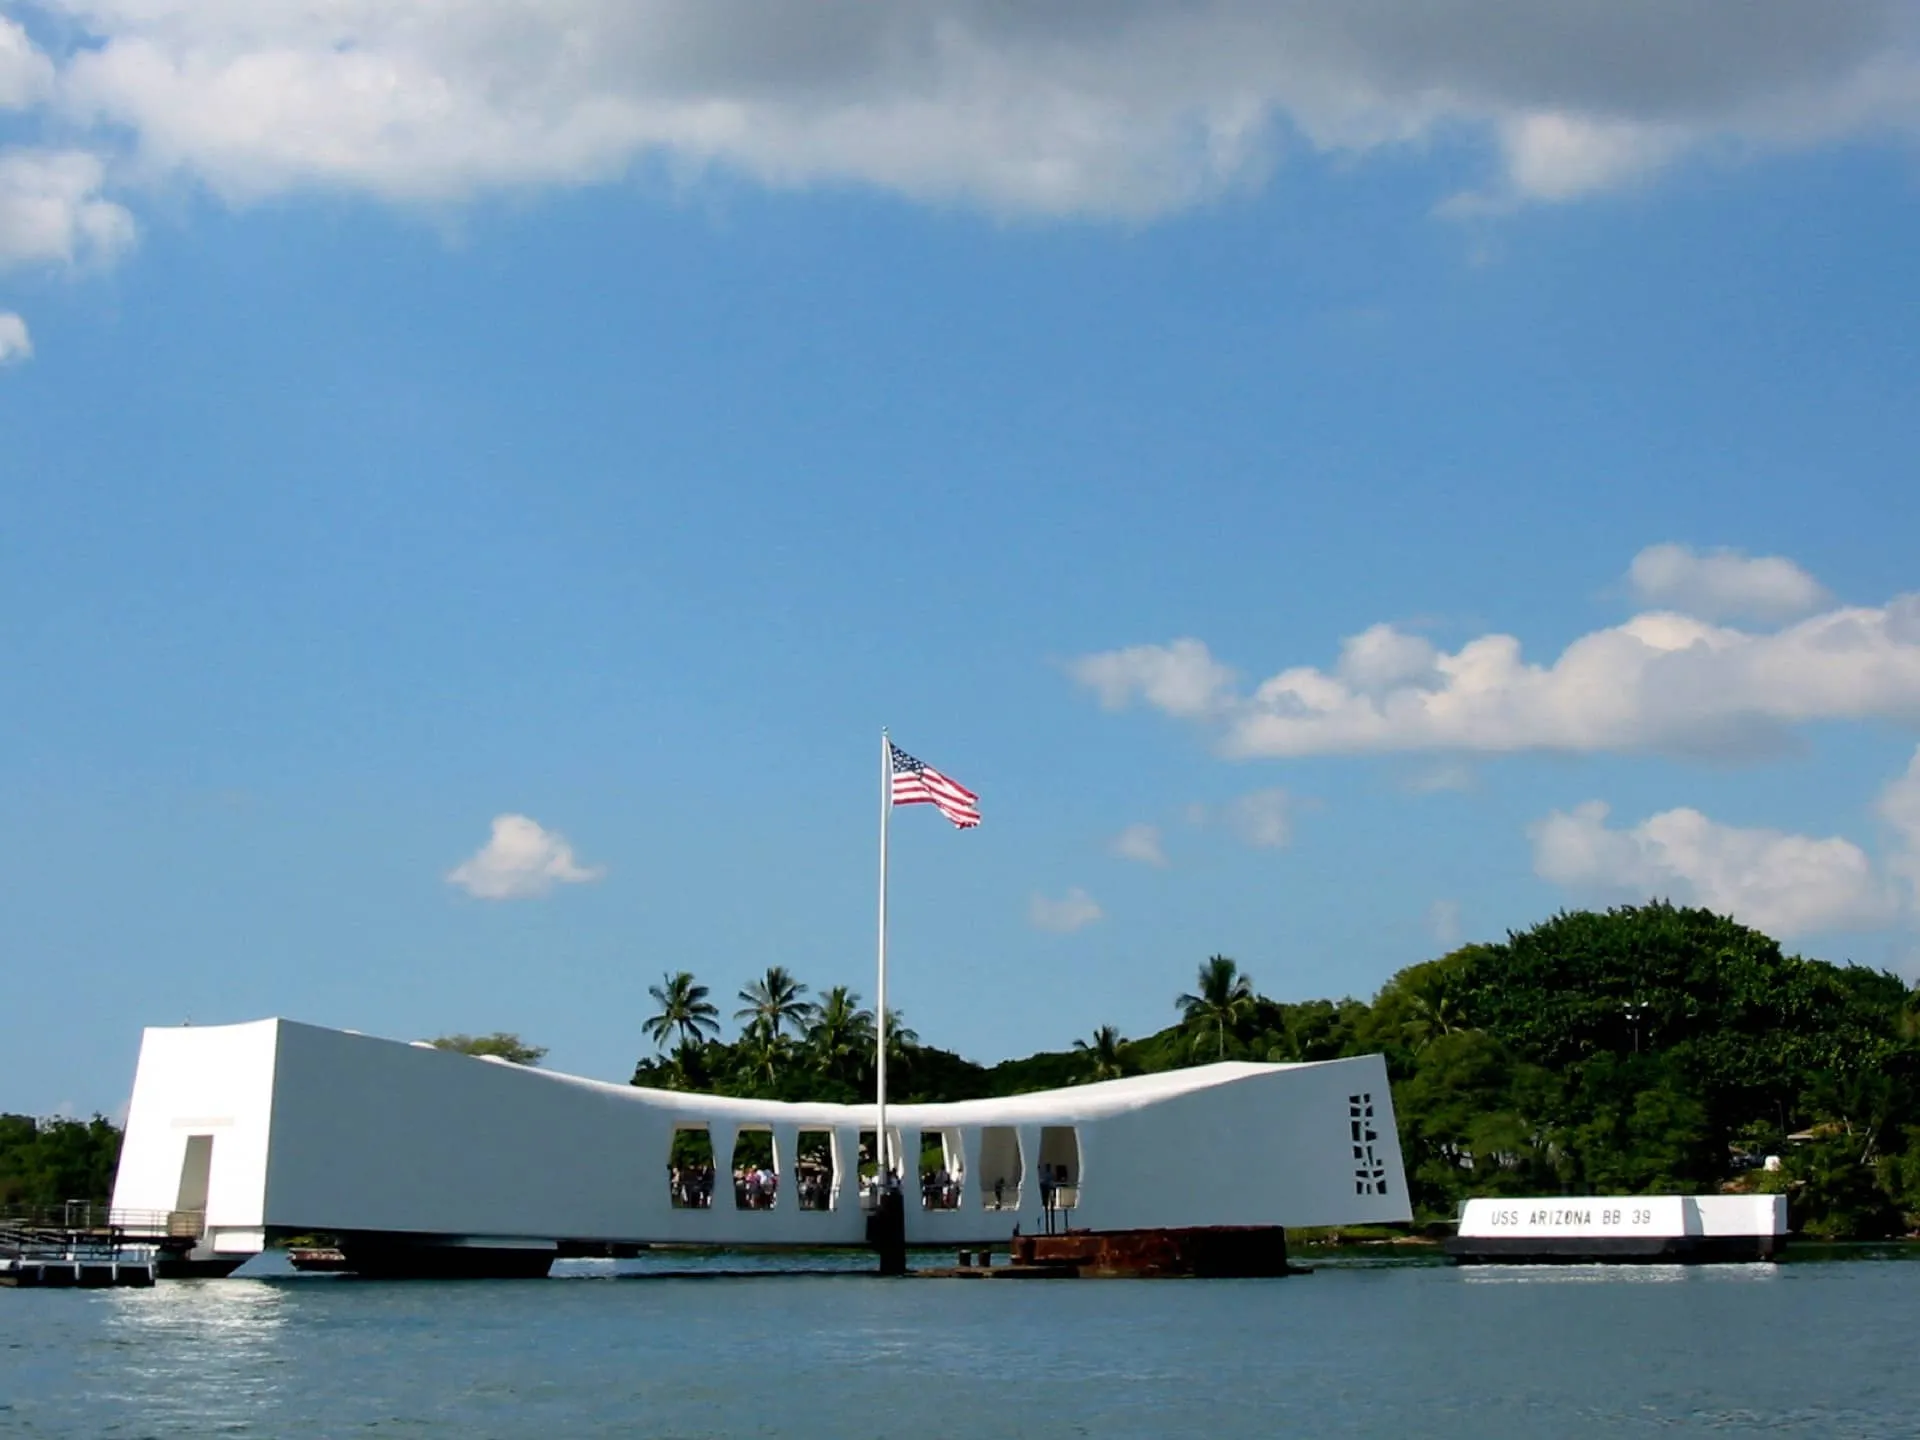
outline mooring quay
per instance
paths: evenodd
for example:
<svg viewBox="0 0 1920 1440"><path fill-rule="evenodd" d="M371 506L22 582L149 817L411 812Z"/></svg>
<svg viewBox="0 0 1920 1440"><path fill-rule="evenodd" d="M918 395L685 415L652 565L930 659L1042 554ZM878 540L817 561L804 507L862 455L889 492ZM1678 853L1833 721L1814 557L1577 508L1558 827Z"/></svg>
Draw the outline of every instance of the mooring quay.
<svg viewBox="0 0 1920 1440"><path fill-rule="evenodd" d="M166 1263L187 1253L198 1243L197 1219L163 1212L113 1212L104 1207L75 1203L51 1209L25 1210L0 1216L0 1286L29 1288L152 1286Z"/></svg>
<svg viewBox="0 0 1920 1440"><path fill-rule="evenodd" d="M882 1270L903 1268L907 1247L976 1251L1020 1239L1017 1264L1079 1273L1284 1274L1284 1228L1396 1223L1411 1218L1383 1060L1378 1055L1298 1065L1227 1063L991 1100L888 1107L886 1145L876 1144L875 1107L763 1102L613 1084L277 1019L232 1026L148 1029L143 1042L113 1202L116 1210L196 1215L194 1259L204 1273L235 1268L272 1242L310 1234L334 1236L344 1269L380 1276L544 1275L556 1258L657 1245L878 1249Z"/></svg>

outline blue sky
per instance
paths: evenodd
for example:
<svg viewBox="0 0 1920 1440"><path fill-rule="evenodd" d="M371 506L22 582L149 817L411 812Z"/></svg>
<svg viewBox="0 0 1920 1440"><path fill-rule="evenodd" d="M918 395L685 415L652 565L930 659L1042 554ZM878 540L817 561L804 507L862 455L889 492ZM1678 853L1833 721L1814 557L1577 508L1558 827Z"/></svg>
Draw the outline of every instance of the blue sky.
<svg viewBox="0 0 1920 1440"><path fill-rule="evenodd" d="M1208 953L1231 953L1277 998L1370 993L1398 967L1571 906L1664 894L1733 911L1807 953L1915 972L1920 840L1920 533L1915 46L1897 7L1837 6L1809 36L1783 11L1733 37L1561 3L1435 78L1406 74L1402 26L1351 32L1316 69L1297 58L1342 8L1128 5L1126 24L1020 33L995 6L907 6L971 38L960 60L864 37L859 6L751 32L674 4L574 7L609 50L595 65L538 69L546 11L506 4L523 29L457 46L402 4L316 21L299 7L0 4L0 951L7 989L0 1110L118 1109L144 1024L289 1016L401 1037L512 1028L576 1072L624 1078L661 972L690 968L725 998L770 963L871 994L878 727L981 793L987 823L961 835L924 809L894 826L894 994L923 1038L990 1062L1114 1025L1149 1033ZM1634 24L1681 58L1636 71ZM1197 59L1163 75L1147 59L1177 39ZM383 63L384 90L336 70Z"/></svg>

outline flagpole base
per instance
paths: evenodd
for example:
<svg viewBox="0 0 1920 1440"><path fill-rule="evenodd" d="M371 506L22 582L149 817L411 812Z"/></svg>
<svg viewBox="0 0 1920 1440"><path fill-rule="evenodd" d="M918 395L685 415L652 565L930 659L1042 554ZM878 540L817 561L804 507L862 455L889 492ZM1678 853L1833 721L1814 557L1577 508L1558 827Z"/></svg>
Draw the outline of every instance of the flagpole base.
<svg viewBox="0 0 1920 1440"><path fill-rule="evenodd" d="M875 1203L866 1220L867 1242L878 1254L878 1273L883 1276L899 1276L907 1274L904 1200L899 1188L888 1187L880 1190L875 1198Z"/></svg>

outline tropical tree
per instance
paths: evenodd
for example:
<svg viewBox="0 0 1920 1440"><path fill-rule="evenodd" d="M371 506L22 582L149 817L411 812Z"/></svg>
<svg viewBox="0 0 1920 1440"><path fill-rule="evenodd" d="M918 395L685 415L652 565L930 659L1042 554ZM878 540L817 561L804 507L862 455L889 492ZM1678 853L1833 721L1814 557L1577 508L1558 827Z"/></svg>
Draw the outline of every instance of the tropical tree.
<svg viewBox="0 0 1920 1440"><path fill-rule="evenodd" d="M1903 1038L1909 1040L1920 1039L1920 981L1907 993L1896 1020L1898 1034Z"/></svg>
<svg viewBox="0 0 1920 1440"><path fill-rule="evenodd" d="M764 1024L754 1022L733 1049L739 1080L752 1087L775 1085L792 1057L792 1044L786 1037L768 1029Z"/></svg>
<svg viewBox="0 0 1920 1440"><path fill-rule="evenodd" d="M1214 955L1198 968L1196 993L1178 995L1176 1002L1184 1021L1194 1032L1193 1048L1197 1051L1211 1038L1215 1042L1217 1058L1224 1058L1228 1037L1237 1035L1255 1011L1255 997L1250 978L1240 971L1235 961L1223 955Z"/></svg>
<svg viewBox="0 0 1920 1440"><path fill-rule="evenodd" d="M806 1036L815 1067L824 1074L851 1082L857 1079L873 1049L874 1019L872 1013L861 1006L859 995L845 986L835 986L824 993L812 1014Z"/></svg>
<svg viewBox="0 0 1920 1440"><path fill-rule="evenodd" d="M1094 1031L1090 1040L1075 1039L1074 1048L1084 1059L1087 1078L1094 1081L1118 1078L1126 1072L1119 1048L1127 1043L1114 1026L1104 1024Z"/></svg>
<svg viewBox="0 0 1920 1440"><path fill-rule="evenodd" d="M0 1206L52 1207L67 1200L81 1199L105 1206L112 1190L123 1135L111 1122L97 1115L87 1122L61 1118L37 1119L23 1115L0 1114Z"/></svg>
<svg viewBox="0 0 1920 1440"><path fill-rule="evenodd" d="M644 1025L645 1032L659 1050L664 1050L669 1038L677 1033L682 1040L700 1043L717 1034L720 1028L717 1007L708 1000L709 988L698 983L690 972L682 971L672 975L663 975L662 985L649 987L649 994L660 1008Z"/></svg>
<svg viewBox="0 0 1920 1440"><path fill-rule="evenodd" d="M916 1031L906 1024L902 1012L889 1007L886 1012L886 1047L889 1064L903 1064L910 1060L912 1051L919 1043L919 1037Z"/></svg>
<svg viewBox="0 0 1920 1440"><path fill-rule="evenodd" d="M751 982L738 992L738 998L747 1004L736 1013L734 1019L746 1022L748 1030L758 1029L778 1037L790 1023L796 1034L803 1034L814 1006L802 998L809 987L797 981L785 967L776 965L768 968L764 976Z"/></svg>
<svg viewBox="0 0 1920 1440"><path fill-rule="evenodd" d="M709 1061L707 1045L702 1041L683 1038L677 1044L667 1067L665 1079L668 1088L689 1092L707 1092L713 1088L712 1066Z"/></svg>
<svg viewBox="0 0 1920 1440"><path fill-rule="evenodd" d="M457 1033L436 1038L431 1042L434 1047L474 1056L493 1056L521 1065L534 1066L548 1053L546 1048L531 1045L522 1041L518 1035L508 1032L495 1032L489 1035L477 1036Z"/></svg>
<svg viewBox="0 0 1920 1440"><path fill-rule="evenodd" d="M1444 971L1427 978L1425 984L1407 994L1407 1007L1410 1017L1406 1027L1417 1049L1438 1038L1467 1028L1458 988Z"/></svg>

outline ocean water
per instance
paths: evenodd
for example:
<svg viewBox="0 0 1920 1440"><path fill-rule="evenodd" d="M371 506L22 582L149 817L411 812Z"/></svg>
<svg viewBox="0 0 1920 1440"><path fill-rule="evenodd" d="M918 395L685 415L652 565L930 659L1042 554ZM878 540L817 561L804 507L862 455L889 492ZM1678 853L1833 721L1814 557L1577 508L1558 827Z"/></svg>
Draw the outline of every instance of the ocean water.
<svg viewBox="0 0 1920 1440"><path fill-rule="evenodd" d="M1705 1434L1889 1438L1920 1435L1920 1263L1892 1258L1798 1259L1777 1266L1459 1270L1420 1261L1315 1261L1314 1274L1277 1281L1205 1282L878 1280L846 1261L678 1258L674 1267L751 1268L753 1275L663 1278L661 1261L562 1264L548 1282L389 1283L294 1275L165 1284L147 1291L0 1291L0 1436L758 1437L1102 1437L1331 1435L1533 1437ZM845 1273L784 1273L839 1263Z"/></svg>

